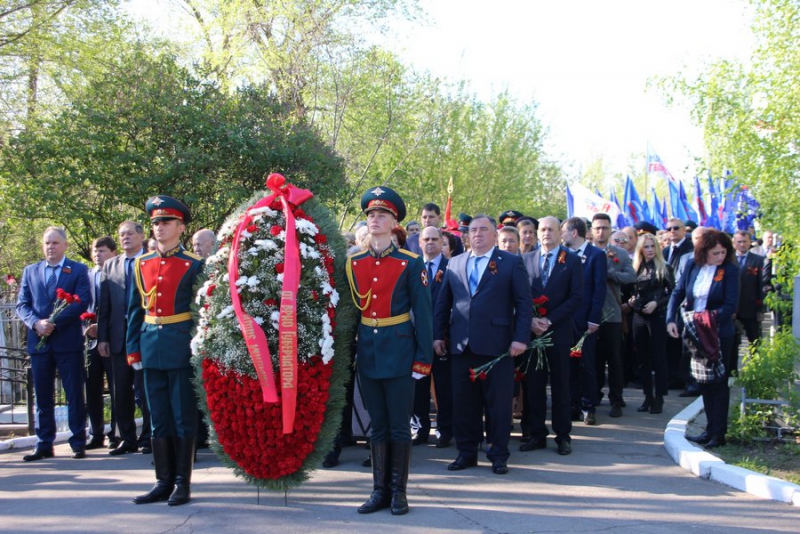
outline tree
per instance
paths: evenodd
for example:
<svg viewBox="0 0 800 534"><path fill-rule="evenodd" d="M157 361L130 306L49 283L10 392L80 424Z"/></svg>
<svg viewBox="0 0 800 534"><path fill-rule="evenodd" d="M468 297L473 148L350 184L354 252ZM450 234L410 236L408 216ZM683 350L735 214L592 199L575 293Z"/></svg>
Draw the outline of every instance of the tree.
<svg viewBox="0 0 800 534"><path fill-rule="evenodd" d="M226 216L255 190L264 189L264 172L283 172L297 186L312 187L324 200L333 199L342 191L343 173L341 163L302 122L285 120L292 110L280 104L264 87L245 87L232 94L222 93L215 85L194 77L168 53L152 57L139 50L121 57L74 98L69 107L48 121L37 120L0 153L1 202L15 215L31 219L46 218L65 224L72 240L87 258L92 238L114 232L117 224L125 218L143 219L143 203L148 197L162 192L182 198L192 207L196 217L191 229L203 227L218 228Z"/></svg>

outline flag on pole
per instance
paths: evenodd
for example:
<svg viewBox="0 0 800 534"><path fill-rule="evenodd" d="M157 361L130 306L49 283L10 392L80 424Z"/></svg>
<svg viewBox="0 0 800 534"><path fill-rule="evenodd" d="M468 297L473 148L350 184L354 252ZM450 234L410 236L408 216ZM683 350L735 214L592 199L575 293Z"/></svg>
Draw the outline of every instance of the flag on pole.
<svg viewBox="0 0 800 534"><path fill-rule="evenodd" d="M631 226L638 222L647 220L644 208L630 176L626 176L626 180L624 194L624 200L623 211L628 222Z"/></svg>
<svg viewBox="0 0 800 534"><path fill-rule="evenodd" d="M567 187L567 207L568 217L582 217L591 220L596 213L607 213L612 221L618 221L622 214L617 206L608 200L604 199L581 184L577 183Z"/></svg>
<svg viewBox="0 0 800 534"><path fill-rule="evenodd" d="M708 187L710 207L708 213L708 219L706 223L706 226L721 230L721 220L719 212L719 192L715 181L709 172L708 181Z"/></svg>
<svg viewBox="0 0 800 534"><path fill-rule="evenodd" d="M610 201L616 206L620 213L620 215L617 221L611 221L615 222L615 226L620 229L628 225L627 219L622 212L621 206L617 197L616 193L615 188L610 188Z"/></svg>
<svg viewBox="0 0 800 534"><path fill-rule="evenodd" d="M669 191L669 200L672 216L684 220L687 218L681 205L680 196L680 188L678 180L673 177L659 157L648 142L647 149L647 156L646 169L648 174L655 174L661 176L667 180ZM667 204L665 199L664 204Z"/></svg>
<svg viewBox="0 0 800 534"><path fill-rule="evenodd" d="M731 177L731 171L725 171L725 176L721 181L721 186L722 204L720 208L720 213L722 230L731 235L736 229L736 189L734 186L734 181Z"/></svg>
<svg viewBox="0 0 800 534"><path fill-rule="evenodd" d="M452 208L452 196L454 189L453 179L451 175L448 183L447 190L448 195L445 212L445 226L448 228L457 228L459 223L451 218Z"/></svg>
<svg viewBox="0 0 800 534"><path fill-rule="evenodd" d="M655 188L651 188L653 198L654 210L653 224L659 229L663 229L667 227L666 207L666 203L659 201Z"/></svg>
<svg viewBox="0 0 800 534"><path fill-rule="evenodd" d="M708 214L703 197L701 186L699 178L695 175L694 179L695 185L695 197L693 202L693 206L697 214L698 218L697 222L699 226L707 226L708 220Z"/></svg>
<svg viewBox="0 0 800 534"><path fill-rule="evenodd" d="M683 205L684 210L686 214L686 219L693 221L697 223L698 221L698 214L692 207L688 200L687 195L682 182L679 182L679 188L680 200Z"/></svg>

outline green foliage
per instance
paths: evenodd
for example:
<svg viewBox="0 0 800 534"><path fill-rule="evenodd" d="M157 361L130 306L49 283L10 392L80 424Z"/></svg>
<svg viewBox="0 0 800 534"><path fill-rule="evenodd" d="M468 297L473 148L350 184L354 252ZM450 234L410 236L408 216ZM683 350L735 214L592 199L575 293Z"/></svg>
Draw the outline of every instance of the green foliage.
<svg viewBox="0 0 800 534"><path fill-rule="evenodd" d="M745 389L747 398L769 400L784 400L790 404L780 408L780 418L785 422L797 425L800 412L800 394L795 385L798 375L796 367L800 353L800 345L793 335L789 327L784 327L772 337L752 346L749 353L743 358L736 384ZM736 405L732 410L730 433L743 440L768 436L765 426L775 426L776 411L773 405L753 403L746 406L745 414L741 413L740 405Z"/></svg>
<svg viewBox="0 0 800 534"><path fill-rule="evenodd" d="M184 199L194 211L195 219L188 231L203 227L217 228L237 204L263 186L264 172L282 172L298 185L313 189L324 200L337 197L344 176L339 161L301 121L291 121L287 111L264 88L248 87L229 95L186 71L169 53L152 57L143 52L136 51L120 57L74 97L69 107L50 120L36 119L0 153L0 178L3 182L1 201L12 215L33 219L51 218L63 223L84 257L88 257L89 246L94 237L114 233L117 223L127 218L144 220L144 201L153 194L165 193Z"/></svg>

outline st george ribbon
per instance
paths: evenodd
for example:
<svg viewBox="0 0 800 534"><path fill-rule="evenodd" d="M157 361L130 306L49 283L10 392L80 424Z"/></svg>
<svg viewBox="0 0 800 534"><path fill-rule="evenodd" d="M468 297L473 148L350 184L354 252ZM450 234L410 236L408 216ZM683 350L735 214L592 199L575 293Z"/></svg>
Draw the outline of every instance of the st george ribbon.
<svg viewBox="0 0 800 534"><path fill-rule="evenodd" d="M238 279L239 267L238 255L242 234L253 222L252 210L271 206L277 199L280 203L286 220L283 282L281 293L279 319L279 372L281 391L283 434L289 434L293 432L297 398L297 293L299 285L301 265L294 214L291 205L296 207L313 197L312 193L287 183L284 176L274 173L268 176L266 184L273 194L260 200L245 213L234 234L228 266L232 304L262 389L262 398L265 403L275 403L279 401L267 339L263 329L243 309L240 296L234 281Z"/></svg>

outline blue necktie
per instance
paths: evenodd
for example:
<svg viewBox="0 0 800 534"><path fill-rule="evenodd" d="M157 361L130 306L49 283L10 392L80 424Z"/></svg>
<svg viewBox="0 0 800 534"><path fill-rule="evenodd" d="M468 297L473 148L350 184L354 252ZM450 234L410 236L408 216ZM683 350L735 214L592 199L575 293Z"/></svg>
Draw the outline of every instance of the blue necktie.
<svg viewBox="0 0 800 534"><path fill-rule="evenodd" d="M741 269L743 269L745 264L746 256L747 255L743 255L739 256L739 265Z"/></svg>
<svg viewBox="0 0 800 534"><path fill-rule="evenodd" d="M429 284L433 282L433 262L431 261L427 261L429 262L426 262L427 267L428 279Z"/></svg>
<svg viewBox="0 0 800 534"><path fill-rule="evenodd" d="M52 271L50 276L47 281L46 285L46 289L48 297L51 301L55 301L56 295L57 278L57 274L59 266L49 267Z"/></svg>
<svg viewBox="0 0 800 534"><path fill-rule="evenodd" d="M545 258L544 263L542 269L541 276L542 286L546 286L549 277L550 265L550 258L552 253L549 252L545 254Z"/></svg>
<svg viewBox="0 0 800 534"><path fill-rule="evenodd" d="M101 281L100 283L101 275L99 271L95 273L95 296L94 309L96 310L99 306L100 297L101 291Z"/></svg>
<svg viewBox="0 0 800 534"><path fill-rule="evenodd" d="M469 284L471 295L475 295L479 281L479 268L480 262L484 257L475 257L472 271L469 277Z"/></svg>
<svg viewBox="0 0 800 534"><path fill-rule="evenodd" d="M132 266L133 258L125 258L125 292L127 296L130 290L132 279Z"/></svg>

